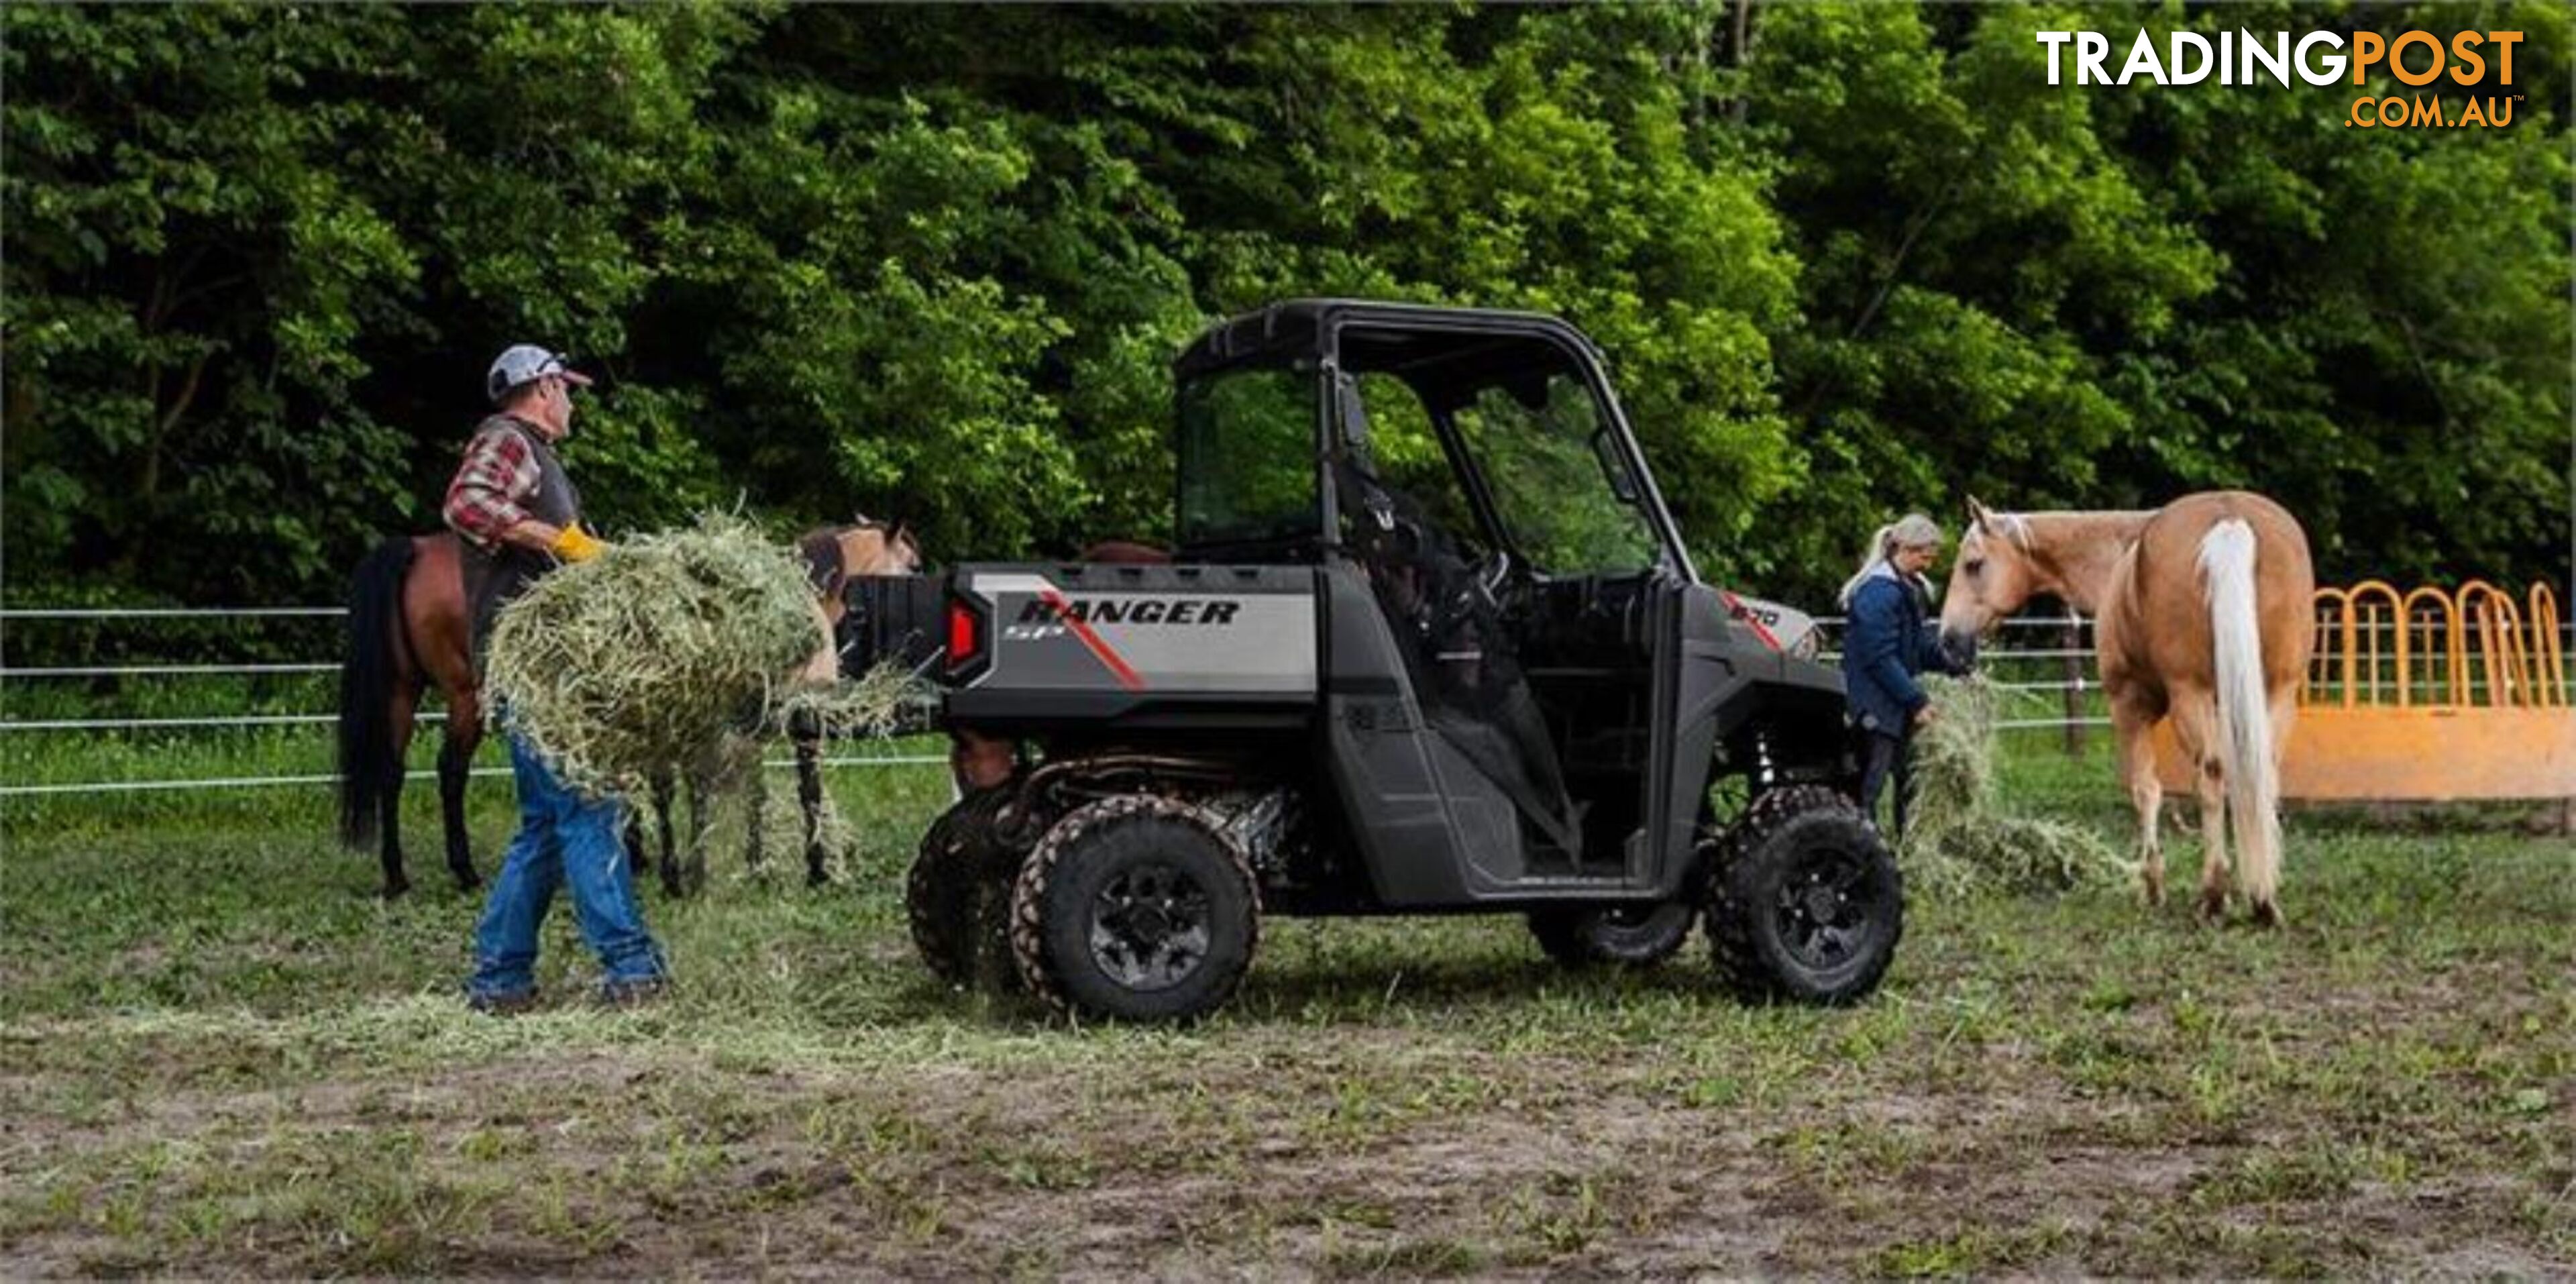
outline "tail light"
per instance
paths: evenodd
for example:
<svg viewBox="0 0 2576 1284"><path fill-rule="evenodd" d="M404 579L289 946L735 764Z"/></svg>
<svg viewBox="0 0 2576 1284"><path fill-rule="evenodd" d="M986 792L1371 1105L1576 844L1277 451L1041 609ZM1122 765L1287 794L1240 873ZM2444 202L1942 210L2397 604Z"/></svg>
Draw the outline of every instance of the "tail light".
<svg viewBox="0 0 2576 1284"><path fill-rule="evenodd" d="M972 606L963 600L952 598L947 605L947 666L952 671L966 668L982 657L982 620Z"/></svg>

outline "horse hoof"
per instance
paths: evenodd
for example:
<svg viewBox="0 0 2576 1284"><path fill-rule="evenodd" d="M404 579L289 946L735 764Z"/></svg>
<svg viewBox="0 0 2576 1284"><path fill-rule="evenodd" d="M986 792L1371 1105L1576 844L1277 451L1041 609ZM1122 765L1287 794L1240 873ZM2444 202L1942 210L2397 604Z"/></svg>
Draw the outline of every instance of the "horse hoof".
<svg viewBox="0 0 2576 1284"><path fill-rule="evenodd" d="M2224 920L2226 902L2225 892L2217 890L2205 890L2200 898L2199 913L2202 920L2213 924Z"/></svg>
<svg viewBox="0 0 2576 1284"><path fill-rule="evenodd" d="M2276 904L2267 901L2254 904L2251 910L2251 920L2254 926L2265 929L2277 929L2283 926L2283 919Z"/></svg>
<svg viewBox="0 0 2576 1284"><path fill-rule="evenodd" d="M406 880L387 884L380 889L379 896L382 901L391 902L399 899L406 895L410 889L410 884Z"/></svg>

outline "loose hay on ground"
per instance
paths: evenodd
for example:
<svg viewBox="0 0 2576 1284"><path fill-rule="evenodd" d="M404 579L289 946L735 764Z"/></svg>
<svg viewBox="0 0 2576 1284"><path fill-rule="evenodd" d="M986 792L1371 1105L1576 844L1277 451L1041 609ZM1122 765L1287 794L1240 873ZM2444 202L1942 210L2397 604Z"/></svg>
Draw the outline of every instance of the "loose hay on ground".
<svg viewBox="0 0 2576 1284"><path fill-rule="evenodd" d="M1936 714L1914 739L1909 818L1901 852L1911 886L1937 897L1952 898L1977 890L2054 891L2119 882L2129 870L2100 835L2088 828L2062 821L2010 815L1996 796L1995 776L1998 688L1981 680L1960 681L1934 676L1925 680Z"/></svg>

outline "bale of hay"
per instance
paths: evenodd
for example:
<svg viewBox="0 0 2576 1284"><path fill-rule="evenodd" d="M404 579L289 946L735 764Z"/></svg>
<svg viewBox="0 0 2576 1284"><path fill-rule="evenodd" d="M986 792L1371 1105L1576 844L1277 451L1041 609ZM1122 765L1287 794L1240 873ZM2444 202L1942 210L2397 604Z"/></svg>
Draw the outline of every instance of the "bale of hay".
<svg viewBox="0 0 2576 1284"><path fill-rule="evenodd" d="M1924 680L1936 711L1932 721L1915 735L1908 827L1899 851L1911 885L1937 897L1953 897L1979 890L2018 892L2053 891L2117 883L2129 869L2100 835L2089 828L2054 820L2011 815L1998 799L1995 778L1998 688L1976 678L1963 681L1931 676Z"/></svg>
<svg viewBox="0 0 2576 1284"><path fill-rule="evenodd" d="M760 740L782 731L792 710L805 710L842 733L879 731L891 723L906 687L900 674L874 675L862 683L802 688L794 679L829 642L801 559L739 517L710 513L695 525L616 544L594 560L557 569L500 612L490 642L485 686L495 718L528 740L570 785L589 793L641 797L646 780L667 772L712 788L738 776Z"/></svg>

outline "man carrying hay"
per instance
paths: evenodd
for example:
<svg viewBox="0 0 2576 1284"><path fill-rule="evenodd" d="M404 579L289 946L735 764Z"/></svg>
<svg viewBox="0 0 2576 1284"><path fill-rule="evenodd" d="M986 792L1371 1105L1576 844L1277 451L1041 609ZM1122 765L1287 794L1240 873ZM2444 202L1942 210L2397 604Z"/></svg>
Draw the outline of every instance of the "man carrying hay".
<svg viewBox="0 0 2576 1284"><path fill-rule="evenodd" d="M521 823L504 857L476 932L476 971L468 986L470 1004L478 1011L506 1013L524 1010L535 1002L538 931L559 885L569 890L580 929L606 971L601 995L612 1003L649 999L664 989L666 972L661 950L644 924L623 846L621 806L614 798L589 798L567 786L516 730L507 732ZM594 558L604 546L581 525L579 496L551 447L570 431L572 388L592 382L543 347L516 345L503 352L487 373L487 392L499 411L479 424L446 497L443 514L465 544L464 570L475 661L481 670L498 608L562 562Z"/></svg>

